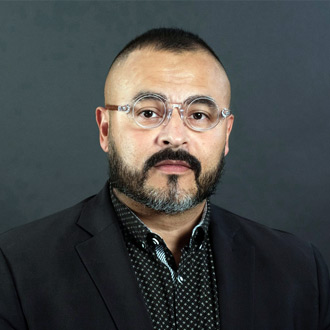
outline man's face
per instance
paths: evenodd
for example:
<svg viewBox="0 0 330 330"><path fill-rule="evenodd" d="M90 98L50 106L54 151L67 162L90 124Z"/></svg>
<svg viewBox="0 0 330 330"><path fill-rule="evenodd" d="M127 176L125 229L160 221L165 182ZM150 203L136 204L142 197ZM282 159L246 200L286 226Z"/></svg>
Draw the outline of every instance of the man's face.
<svg viewBox="0 0 330 330"><path fill-rule="evenodd" d="M145 129L138 126L131 116L116 111L110 112L102 108L97 109L97 119L100 129L101 147L109 154L110 166L110 180L115 188L136 201L158 211L170 214L184 211L200 203L212 193L219 178L225 156L228 152L228 138L232 127L233 117L228 118L209 131L197 132L190 129L182 121L177 110L173 111L172 117L168 124L151 129ZM105 88L106 104L129 105L136 95L143 92L165 95L170 103L182 103L192 95L201 95L213 98L217 103L220 109L229 107L230 95L230 87L226 74L214 58L205 52L184 52L179 54L148 49L136 50L113 68L108 77Z"/></svg>

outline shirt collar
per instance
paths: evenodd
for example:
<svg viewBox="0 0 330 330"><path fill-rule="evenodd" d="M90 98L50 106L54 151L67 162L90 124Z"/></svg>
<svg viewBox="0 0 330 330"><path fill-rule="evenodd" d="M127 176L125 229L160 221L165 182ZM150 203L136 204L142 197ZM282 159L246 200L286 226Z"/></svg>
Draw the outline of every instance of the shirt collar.
<svg viewBox="0 0 330 330"><path fill-rule="evenodd" d="M119 222L122 231L125 238L131 241L134 241L138 244L144 246L150 245L151 240L152 242L152 237L160 239L161 242L163 242L162 238L158 235L152 232L138 217L133 211L124 204L120 202L113 192L113 189L110 185L110 194L112 203L120 221ZM189 247L198 246L203 242L208 232L209 225L210 219L210 209L209 202L207 199L202 215L201 220L193 229L191 237L189 243Z"/></svg>

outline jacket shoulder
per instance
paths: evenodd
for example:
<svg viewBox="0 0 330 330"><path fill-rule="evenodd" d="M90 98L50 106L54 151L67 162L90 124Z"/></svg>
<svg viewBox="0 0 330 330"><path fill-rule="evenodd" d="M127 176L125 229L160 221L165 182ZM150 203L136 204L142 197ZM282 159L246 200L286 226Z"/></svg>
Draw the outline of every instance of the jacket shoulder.
<svg viewBox="0 0 330 330"><path fill-rule="evenodd" d="M28 246L37 245L41 247L46 246L53 240L55 240L62 236L68 235L73 231L79 229L75 224L85 206L94 196L91 196L76 204L66 209L60 211L53 214L33 221L9 230L1 234L0 235L0 249L5 251L9 249L10 250L24 246Z"/></svg>
<svg viewBox="0 0 330 330"><path fill-rule="evenodd" d="M318 250L311 244L288 232L271 228L240 216L212 204L211 219L211 228L214 240L225 240L230 243L232 248L242 251L252 251L253 256L254 274L258 280L258 284L256 288L261 296L265 292L272 292L272 296L276 299L276 295L280 293L281 309L283 305L286 313L294 300L296 304L296 308L300 304L305 312L312 314L314 309L320 324L319 329L330 329L330 285L328 268ZM290 299L287 309L283 297L286 294ZM259 308L265 308L265 298ZM272 290L277 287L277 293ZM247 256L242 252L241 257Z"/></svg>
<svg viewBox="0 0 330 330"><path fill-rule="evenodd" d="M267 226L241 216L233 213L216 205L212 204L212 216L214 224L218 225L228 234L234 236L237 234L242 237L243 236L246 241L248 241L260 250L267 251L276 251L288 254L295 254L312 257L313 259L314 249L311 243L300 238L291 233L282 230L271 228Z"/></svg>

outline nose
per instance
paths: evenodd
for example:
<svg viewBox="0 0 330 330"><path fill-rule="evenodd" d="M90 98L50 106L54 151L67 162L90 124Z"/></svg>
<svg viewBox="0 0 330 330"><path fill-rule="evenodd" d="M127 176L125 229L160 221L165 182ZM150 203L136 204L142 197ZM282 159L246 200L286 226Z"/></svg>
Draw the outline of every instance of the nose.
<svg viewBox="0 0 330 330"><path fill-rule="evenodd" d="M181 117L182 116L180 111L181 107L178 105L173 105L171 109L169 109L169 116L163 125L160 126L160 131L158 137L158 142L162 147L167 146L165 147L180 148L186 148L188 144L189 138L189 129L184 123Z"/></svg>

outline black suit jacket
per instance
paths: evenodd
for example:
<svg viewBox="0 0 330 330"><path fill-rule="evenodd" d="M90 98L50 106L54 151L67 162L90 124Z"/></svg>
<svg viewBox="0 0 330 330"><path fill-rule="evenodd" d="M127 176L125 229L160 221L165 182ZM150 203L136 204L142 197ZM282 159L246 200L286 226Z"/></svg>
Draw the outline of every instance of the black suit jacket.
<svg viewBox="0 0 330 330"><path fill-rule="evenodd" d="M153 328L134 274L109 196L107 184L100 193L66 210L41 220L30 223L1 235L0 240L0 329L62 330L110 330L114 329L145 330ZM329 275L320 255L312 246L287 233L270 229L212 205L210 230L215 260L217 281L219 293L221 330L303 330L330 329Z"/></svg>

